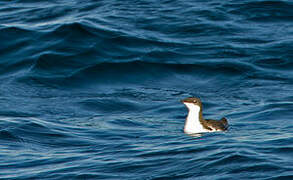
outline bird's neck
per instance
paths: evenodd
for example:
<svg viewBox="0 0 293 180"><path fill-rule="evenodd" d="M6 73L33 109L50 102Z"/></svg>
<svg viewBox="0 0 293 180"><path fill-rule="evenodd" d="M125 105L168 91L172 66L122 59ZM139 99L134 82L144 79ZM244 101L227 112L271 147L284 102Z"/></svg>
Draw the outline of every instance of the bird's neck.
<svg viewBox="0 0 293 180"><path fill-rule="evenodd" d="M184 131L188 133L196 133L202 131L203 131L203 124L202 126L203 118L201 108L200 106L191 103L187 103L184 105L186 105L189 111L187 116L184 128Z"/></svg>

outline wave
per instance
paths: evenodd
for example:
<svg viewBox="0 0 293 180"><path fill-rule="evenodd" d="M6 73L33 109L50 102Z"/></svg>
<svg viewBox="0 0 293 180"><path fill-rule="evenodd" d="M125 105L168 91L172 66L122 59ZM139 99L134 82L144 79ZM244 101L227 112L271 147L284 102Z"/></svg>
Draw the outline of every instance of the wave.
<svg viewBox="0 0 293 180"><path fill-rule="evenodd" d="M232 76L240 78L244 78L244 77L254 73L256 71L254 67L250 65L231 62L217 63L209 62L211 63L185 64L174 64L147 62L138 61L119 63L102 63L82 68L74 68L70 62L68 68L64 68L64 62L62 63L53 60L48 63L44 61L37 62L32 69L29 75L19 78L20 81L24 82L33 79L37 81L54 83L66 85L76 85L81 86L88 83L103 84L132 84L139 83L137 84L154 83L160 81L167 81L171 83L181 82L185 76L188 77L188 76L199 79L199 83L211 78L220 76L228 78ZM58 65L60 70L58 74Z"/></svg>
<svg viewBox="0 0 293 180"><path fill-rule="evenodd" d="M209 1L174 0L150 1L83 1L75 0L63 2L55 1L15 0L0 2L0 136L1 178L10 179L168 179L251 179L260 178L265 179L292 178L292 136L290 131L293 127L290 122L292 115L292 52L292 3L287 0L280 1L260 0L246 0L239 2L213 0ZM231 128L226 132L209 133L196 137L190 137L182 132L187 111L178 100L190 96L198 96L204 101L204 117L218 119L224 116L228 118Z"/></svg>
<svg viewBox="0 0 293 180"><path fill-rule="evenodd" d="M83 144L86 145L90 141L82 140L81 136L77 141L72 137L80 135L73 134L76 129L77 131L76 127L64 124L62 125L57 122L51 122L43 121L42 119L29 117L24 118L18 117L0 117L1 121L0 130L1 141L11 142L13 146L15 141L19 146L24 146L32 144L46 148L47 146L56 147L61 147L65 145L68 146L74 146ZM11 143L7 143L8 146ZM71 134L68 133L70 130Z"/></svg>
<svg viewBox="0 0 293 180"><path fill-rule="evenodd" d="M289 2L285 1L268 1L264 0L266 1L253 1L249 2L233 3L226 6L232 9L228 12L239 15L244 16L246 20L248 20L258 22L289 22L293 20L293 14L291 10L289 10L293 8L293 4Z"/></svg>
<svg viewBox="0 0 293 180"><path fill-rule="evenodd" d="M149 37L141 36L136 36L133 34L109 28L103 28L88 20L76 22L54 26L44 31L34 30L28 30L16 27L5 27L0 29L0 34L6 34L11 41L2 42L3 47L0 51L8 61L1 61L3 69L2 74L15 74L22 70L29 77L35 78L54 79L58 81L65 79L74 79L83 77L86 79L94 77L99 79L109 77L109 81L119 81L123 77L128 78L132 74L137 73L137 80L133 79L133 82L141 81L140 77L145 73L146 78L163 78L176 73L189 72L198 72L203 73L207 76L216 74L223 75L234 75L239 76L243 75L243 78L287 78L286 73L292 68L287 51L291 45L291 40L271 43L268 41L260 41L263 39L252 41L250 37L243 38L233 37L233 42L225 44L217 44L209 42L198 42L193 44L167 41L162 38L153 39ZM251 43L252 47L249 52L237 44L244 42ZM30 37L37 37L39 41L32 41ZM261 53L266 55L260 55L256 58L252 58L256 55ZM273 74L277 69L277 75ZM13 40L14 35L18 35ZM281 55L276 58L277 54Z"/></svg>
<svg viewBox="0 0 293 180"><path fill-rule="evenodd" d="M15 80L27 83L31 83L31 80L38 82L49 83L70 87L75 86L82 86L88 83L91 84L107 85L136 84L152 84L158 82L167 82L170 84L182 84L182 82L188 83L190 78L198 80L198 84L204 83L205 81L217 78L218 83L227 81L227 79L233 78L233 82L237 79L256 79L279 80L291 82L290 78L288 78L287 71L276 71L276 68L262 67L264 65L262 62L261 66L255 66L261 61L256 61L255 65L248 63L244 63L236 61L205 61L188 64L184 64L168 62L165 63L141 61L119 62L102 62L97 64L95 63L88 65L85 63L67 57L63 58L62 55L44 54L35 63L27 74ZM64 59L61 62L59 58Z"/></svg>

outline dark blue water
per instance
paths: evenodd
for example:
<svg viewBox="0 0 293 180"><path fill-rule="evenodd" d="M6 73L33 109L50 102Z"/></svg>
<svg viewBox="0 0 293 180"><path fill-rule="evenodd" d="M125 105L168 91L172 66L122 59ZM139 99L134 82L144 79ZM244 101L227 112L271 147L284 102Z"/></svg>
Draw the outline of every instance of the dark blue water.
<svg viewBox="0 0 293 180"><path fill-rule="evenodd" d="M103 0L98 1L64 0L45 1L21 0L0 1L0 179L170 179L293 179L293 2L289 0L278 1L250 0L237 1L227 0L194 1L190 0L147 0L125 1ZM231 125L227 132L203 134L199 137L188 136L182 132L187 110L179 101L190 96L200 97L203 101L205 118L219 119L225 115Z"/></svg>

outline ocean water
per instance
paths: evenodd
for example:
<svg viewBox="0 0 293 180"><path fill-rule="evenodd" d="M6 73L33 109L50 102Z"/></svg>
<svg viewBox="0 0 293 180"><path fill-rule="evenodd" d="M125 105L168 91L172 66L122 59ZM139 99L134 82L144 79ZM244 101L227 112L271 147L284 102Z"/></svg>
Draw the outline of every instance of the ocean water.
<svg viewBox="0 0 293 180"><path fill-rule="evenodd" d="M277 179L293 179L293 2L289 0L246 0L240 1L224 0L160 0L125 0L121 1L109 0L59 0L49 1L17 0L7 1L0 1L0 179L127 179L131 180L154 179ZM231 125L228 131L190 136L182 133L187 110L179 100L191 96L200 97L203 102L205 118L218 119L226 117Z"/></svg>

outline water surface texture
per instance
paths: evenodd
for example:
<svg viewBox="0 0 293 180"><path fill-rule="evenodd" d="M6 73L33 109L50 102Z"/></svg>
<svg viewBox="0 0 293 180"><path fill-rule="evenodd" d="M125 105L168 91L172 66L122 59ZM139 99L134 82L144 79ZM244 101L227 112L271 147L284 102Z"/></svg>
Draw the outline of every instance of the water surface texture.
<svg viewBox="0 0 293 180"><path fill-rule="evenodd" d="M7 1L0 1L0 179L127 179L131 180L154 179L293 179L293 2L289 0L246 0L240 1L224 0L134 0L117 1L113 0L59 0L49 1L17 0ZM225 116L230 124L230 131L204 134L198 137L189 136L183 133L183 128L187 110L179 100L192 96L202 98L205 118L219 119Z"/></svg>

